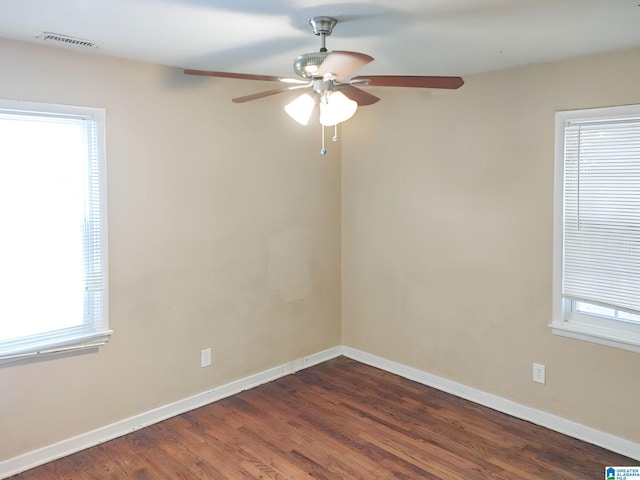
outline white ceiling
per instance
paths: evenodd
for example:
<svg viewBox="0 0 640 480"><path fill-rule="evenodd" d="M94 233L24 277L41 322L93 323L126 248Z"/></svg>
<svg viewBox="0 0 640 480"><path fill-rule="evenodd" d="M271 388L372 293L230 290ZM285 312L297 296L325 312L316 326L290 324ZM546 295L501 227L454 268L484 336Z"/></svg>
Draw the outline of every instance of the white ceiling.
<svg viewBox="0 0 640 480"><path fill-rule="evenodd" d="M513 66L593 53L640 47L640 0L353 0L349 2L301 0L0 0L0 37L55 45L39 39L45 31L93 41L98 45L91 52L179 67L247 73L292 76L291 64L296 55L319 50L319 38L313 35L307 19L317 15L333 16L340 21L327 41L328 49L359 51L377 58L358 73L409 75L465 75Z"/></svg>

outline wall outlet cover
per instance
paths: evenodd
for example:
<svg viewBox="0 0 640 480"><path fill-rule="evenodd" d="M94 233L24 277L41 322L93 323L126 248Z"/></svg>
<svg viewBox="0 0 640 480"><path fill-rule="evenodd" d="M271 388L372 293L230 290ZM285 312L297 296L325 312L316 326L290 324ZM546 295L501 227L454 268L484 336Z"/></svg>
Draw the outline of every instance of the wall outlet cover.
<svg viewBox="0 0 640 480"><path fill-rule="evenodd" d="M533 375L532 377L533 381L538 383L545 384L545 366L541 364L533 363Z"/></svg>
<svg viewBox="0 0 640 480"><path fill-rule="evenodd" d="M211 348L206 348L208 349L201 350L201 367L205 367L210 366L212 362L211 355Z"/></svg>

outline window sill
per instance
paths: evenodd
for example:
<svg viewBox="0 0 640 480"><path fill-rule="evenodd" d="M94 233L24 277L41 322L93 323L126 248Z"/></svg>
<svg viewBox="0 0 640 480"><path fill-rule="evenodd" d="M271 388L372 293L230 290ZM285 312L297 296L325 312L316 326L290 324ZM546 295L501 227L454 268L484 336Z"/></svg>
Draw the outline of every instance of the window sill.
<svg viewBox="0 0 640 480"><path fill-rule="evenodd" d="M622 349L638 353L640 353L640 334L627 331L622 332L616 329L591 325L587 325L576 322L560 322L550 324L553 334L569 338L576 339L610 347Z"/></svg>
<svg viewBox="0 0 640 480"><path fill-rule="evenodd" d="M43 343L39 345L28 346L10 351L0 352L0 367L36 362L44 360L94 351L99 347L107 343L110 339L113 330L108 330L95 333L82 335L57 342Z"/></svg>

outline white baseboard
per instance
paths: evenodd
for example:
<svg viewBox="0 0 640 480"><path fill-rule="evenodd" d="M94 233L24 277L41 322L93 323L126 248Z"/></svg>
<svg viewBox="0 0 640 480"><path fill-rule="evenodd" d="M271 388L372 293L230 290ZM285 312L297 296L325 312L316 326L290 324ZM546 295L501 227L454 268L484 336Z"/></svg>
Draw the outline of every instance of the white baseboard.
<svg viewBox="0 0 640 480"><path fill-rule="evenodd" d="M0 462L0 479L5 478L57 459L127 434L158 422L200 407L243 391L269 382L339 356L344 355L362 363L370 365L513 416L607 449L635 459L640 460L640 444L636 443L494 395L464 385L441 377L346 346L338 346L287 363L158 408L140 414L60 442Z"/></svg>
<svg viewBox="0 0 640 480"><path fill-rule="evenodd" d="M342 351L343 355L365 364L370 365L420 383L488 407L501 412L533 423L601 447L606 449L635 459L640 461L640 444L574 422L518 403L492 394L487 393L435 375L349 347L343 346Z"/></svg>
<svg viewBox="0 0 640 480"><path fill-rule="evenodd" d="M140 414L97 429L27 453L0 462L0 480L35 467L105 442L167 419L257 386L264 384L341 355L343 349L338 346L287 363L175 402Z"/></svg>

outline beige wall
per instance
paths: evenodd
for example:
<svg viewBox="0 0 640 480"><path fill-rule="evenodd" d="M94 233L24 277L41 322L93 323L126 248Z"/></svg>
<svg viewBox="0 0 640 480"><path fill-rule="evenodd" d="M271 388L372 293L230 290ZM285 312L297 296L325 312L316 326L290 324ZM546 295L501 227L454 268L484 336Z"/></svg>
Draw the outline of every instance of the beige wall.
<svg viewBox="0 0 640 480"><path fill-rule="evenodd" d="M358 112L357 120L345 124L343 155L343 344L348 345L515 401L639 443L640 419L637 413L640 390L640 354L553 336L547 325L551 320L554 133L554 111L640 102L640 50L627 52L558 62L472 76L459 91L433 93L377 89L383 101ZM547 385L534 384L531 379L532 361L547 366Z"/></svg>
<svg viewBox="0 0 640 480"><path fill-rule="evenodd" d="M5 98L104 107L107 113L111 325L115 332L110 343L93 354L0 369L0 461L187 397L225 383L340 344L340 150L333 148L326 157L319 156L319 130L302 129L282 112L282 96L243 105L232 104L229 98L273 87L267 84L186 77L180 70L22 43L0 41L0 97ZM200 349L213 346L213 367L200 368Z"/></svg>

